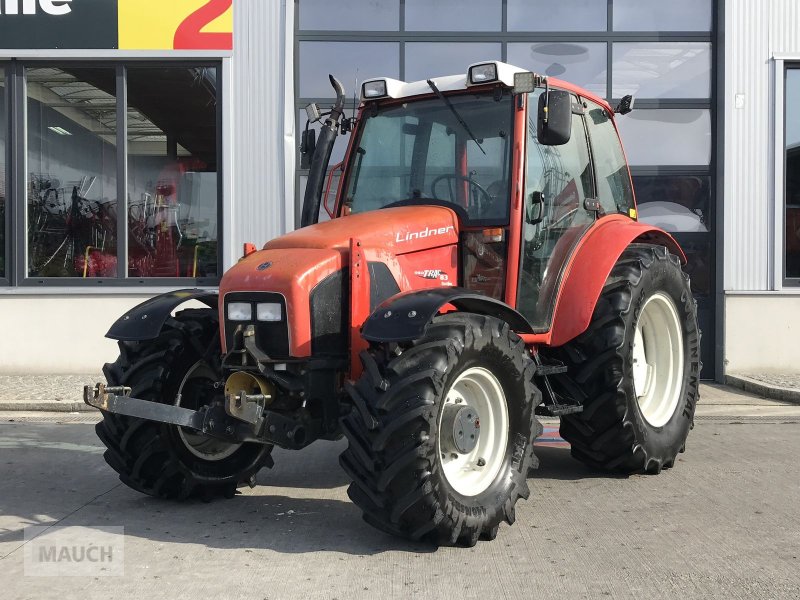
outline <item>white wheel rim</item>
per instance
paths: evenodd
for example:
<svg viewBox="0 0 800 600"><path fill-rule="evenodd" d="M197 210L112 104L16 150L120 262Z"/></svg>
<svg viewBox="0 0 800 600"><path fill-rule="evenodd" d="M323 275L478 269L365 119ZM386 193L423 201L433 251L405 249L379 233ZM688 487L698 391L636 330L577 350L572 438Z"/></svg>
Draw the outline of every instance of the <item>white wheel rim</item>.
<svg viewBox="0 0 800 600"><path fill-rule="evenodd" d="M460 374L448 391L443 409L439 415L437 446L444 475L450 485L455 491L464 496L475 496L485 491L496 478L504 462L508 438L509 419L506 398L499 380L489 370L479 367L473 367ZM466 406L474 410L479 421L479 432L477 444L470 452L462 454L443 450L442 437L454 435L452 431L443 431L443 416L447 405Z"/></svg>
<svg viewBox="0 0 800 600"><path fill-rule="evenodd" d="M224 460L232 455L241 447L241 443L230 443L194 432L193 430L178 426L177 429L179 436L185 447L190 453L201 459L212 462ZM192 379L199 378L213 380L217 379L216 374L204 361L198 361L187 373L181 383L175 405L180 406L183 399L183 391L186 383Z"/></svg>
<svg viewBox="0 0 800 600"><path fill-rule="evenodd" d="M662 427L672 418L678 405L682 388L684 367L683 336L677 309L671 297L659 292L650 297L645 303L636 325L632 353L633 383L640 411L647 422L654 427Z"/></svg>

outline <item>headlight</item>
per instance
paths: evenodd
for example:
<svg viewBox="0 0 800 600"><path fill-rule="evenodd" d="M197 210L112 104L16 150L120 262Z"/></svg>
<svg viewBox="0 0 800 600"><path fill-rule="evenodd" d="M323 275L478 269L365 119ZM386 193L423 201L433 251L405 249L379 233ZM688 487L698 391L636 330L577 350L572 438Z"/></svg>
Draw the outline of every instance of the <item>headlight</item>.
<svg viewBox="0 0 800 600"><path fill-rule="evenodd" d="M388 95L387 94L387 85L385 80L378 80L374 81L369 81L364 83L362 87L362 94L363 98L376 98Z"/></svg>
<svg viewBox="0 0 800 600"><path fill-rule="evenodd" d="M248 321L252 319L252 306L250 303L242 302L233 302L229 304L228 303L227 312L228 319L234 321Z"/></svg>
<svg viewBox="0 0 800 600"><path fill-rule="evenodd" d="M496 64L492 63L488 64L477 65L470 68L469 75L470 82L473 84L485 83L497 80L497 68Z"/></svg>
<svg viewBox="0 0 800 600"><path fill-rule="evenodd" d="M282 320L282 308L280 303L259 303L257 306L257 321L268 321L273 322Z"/></svg>

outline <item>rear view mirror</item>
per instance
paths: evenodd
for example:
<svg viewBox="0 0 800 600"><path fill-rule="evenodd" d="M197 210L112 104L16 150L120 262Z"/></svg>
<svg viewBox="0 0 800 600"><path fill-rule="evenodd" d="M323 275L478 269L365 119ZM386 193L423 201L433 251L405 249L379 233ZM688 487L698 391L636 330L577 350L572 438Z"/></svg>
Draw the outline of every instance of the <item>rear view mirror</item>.
<svg viewBox="0 0 800 600"><path fill-rule="evenodd" d="M301 169L309 169L316 147L316 131L312 129L305 129L302 134L300 147L301 159Z"/></svg>
<svg viewBox="0 0 800 600"><path fill-rule="evenodd" d="M633 110L634 106L635 98L631 95L625 95L621 100L617 107L615 108L614 112L621 115L625 115L629 113Z"/></svg>
<svg viewBox="0 0 800 600"><path fill-rule="evenodd" d="M550 89L539 96L537 127L537 137L540 144L550 146L555 146L567 144L571 137L572 113L572 98L568 91Z"/></svg>

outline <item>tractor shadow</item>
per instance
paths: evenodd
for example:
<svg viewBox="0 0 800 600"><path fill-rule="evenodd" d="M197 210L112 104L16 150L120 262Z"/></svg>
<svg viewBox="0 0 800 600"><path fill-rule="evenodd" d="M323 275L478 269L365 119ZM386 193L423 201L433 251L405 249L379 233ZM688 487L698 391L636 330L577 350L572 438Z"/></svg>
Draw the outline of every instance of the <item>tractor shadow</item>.
<svg viewBox="0 0 800 600"><path fill-rule="evenodd" d="M269 551L291 554L327 552L367 556L386 552L431 553L437 549L431 544L408 542L378 531L363 521L360 510L346 496L347 479L337 462L346 442L317 443L301 452L275 450L275 468L260 471L255 489L243 489L231 500L172 502L147 497L120 484L116 474L104 463L101 447L89 424L53 430L36 427L3 428L7 442L0 465L0 477L5 483L5 493L0 493L0 514L6 517L0 529L0 543L21 542L25 525L123 526L132 549L144 543L146 553L151 544L198 544L210 549L240 550L246 553ZM583 479L608 478L609 474L591 471L570 456L568 448L538 444L536 450L541 466L529 474L532 487L545 480L577 481ZM173 547L176 557L182 553Z"/></svg>
<svg viewBox="0 0 800 600"><path fill-rule="evenodd" d="M355 555L371 555L386 552L430 553L437 549L431 544L409 542L378 531L363 521L360 511L346 496L347 477L338 465L338 456L347 444L343 441L317 443L301 452L275 450L275 468L264 469L258 474L256 488L243 488L233 499L193 500L182 502L164 501L135 492L119 482L117 475L102 459L102 449L90 425L63 425L55 430L49 427L22 425L0 427L0 482L0 556L21 548L25 526L46 525L97 527L124 526L126 538L132 552L149 554L154 546L168 544L176 558L183 555L177 544L202 545L211 550L241 550L246 563L249 553L268 551L291 554L327 552Z"/></svg>
<svg viewBox="0 0 800 600"><path fill-rule="evenodd" d="M591 479L628 479L627 475L611 473L587 466L571 456L569 447L560 447L536 444L535 453L539 460L539 467L529 471L528 478L535 487L537 481L545 480L576 481Z"/></svg>

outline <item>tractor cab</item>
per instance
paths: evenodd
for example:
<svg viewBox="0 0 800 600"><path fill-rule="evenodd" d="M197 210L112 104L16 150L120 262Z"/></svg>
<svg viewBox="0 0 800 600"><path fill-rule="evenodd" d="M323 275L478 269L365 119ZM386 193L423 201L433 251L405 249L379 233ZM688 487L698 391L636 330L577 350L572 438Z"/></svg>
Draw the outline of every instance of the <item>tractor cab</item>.
<svg viewBox="0 0 800 600"><path fill-rule="evenodd" d="M361 106L357 120L345 120L343 130L354 134L346 158L334 171L341 174L335 206L325 208L338 217L401 206L430 205L448 207L458 215L461 238L458 285L515 306L540 333L550 330L559 284L573 250L590 227L608 214L636 219L635 201L629 171L614 122L612 108L603 100L577 87L498 62L472 64L465 74L408 83L386 78L369 79L361 85ZM309 184L305 204L315 206L320 193ZM626 96L617 111L624 114L631 110L633 99ZM319 119L320 110L312 105L309 115Z"/></svg>

